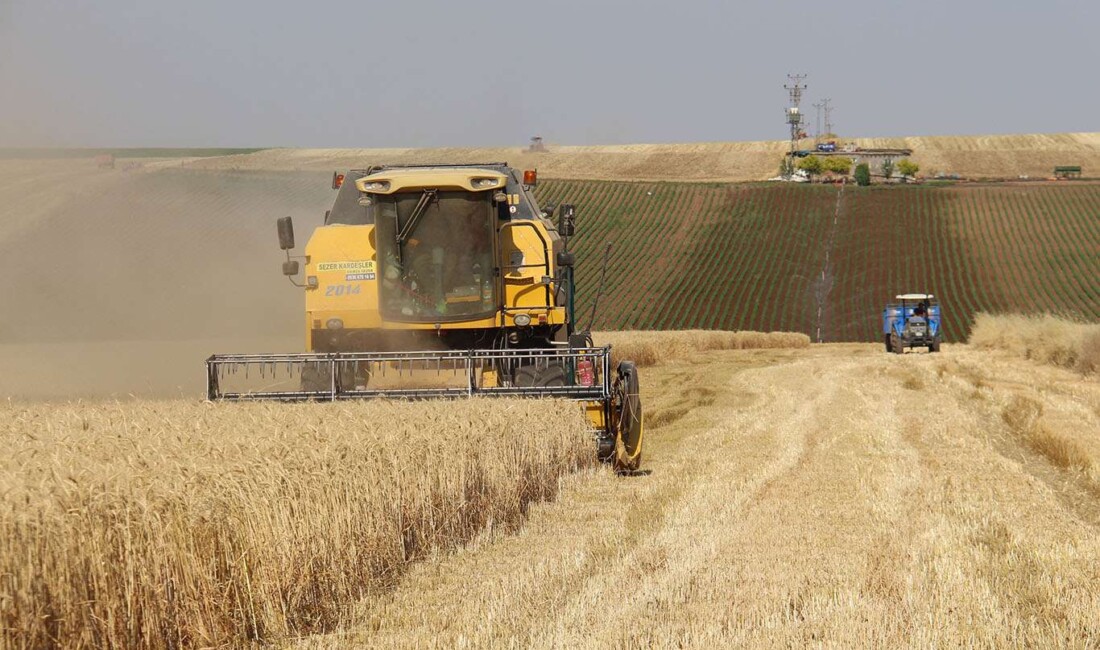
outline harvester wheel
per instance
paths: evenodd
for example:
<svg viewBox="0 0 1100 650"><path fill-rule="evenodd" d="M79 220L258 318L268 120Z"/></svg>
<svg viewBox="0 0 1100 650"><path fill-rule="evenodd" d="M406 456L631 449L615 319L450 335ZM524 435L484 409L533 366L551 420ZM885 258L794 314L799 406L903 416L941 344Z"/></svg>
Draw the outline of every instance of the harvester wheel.
<svg viewBox="0 0 1100 650"><path fill-rule="evenodd" d="M635 364L631 361L621 361L617 369L617 376L613 389L614 422L616 427L615 458L615 470L620 471L636 471L641 466L642 452L643 422L639 390L639 383Z"/></svg>
<svg viewBox="0 0 1100 650"><path fill-rule="evenodd" d="M566 375L564 367L559 364L551 364L541 368L534 365L519 366L513 373L513 385L519 387L562 387L566 385Z"/></svg>
<svg viewBox="0 0 1100 650"><path fill-rule="evenodd" d="M304 363L301 371L300 382L302 391L308 391L312 392L329 390L331 381L328 367L320 363Z"/></svg>

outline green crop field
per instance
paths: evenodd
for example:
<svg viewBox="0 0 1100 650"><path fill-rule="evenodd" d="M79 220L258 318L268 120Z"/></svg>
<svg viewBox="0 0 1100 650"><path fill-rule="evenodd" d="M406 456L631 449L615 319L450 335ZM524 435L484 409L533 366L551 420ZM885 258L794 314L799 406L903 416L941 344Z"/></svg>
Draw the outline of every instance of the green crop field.
<svg viewBox="0 0 1100 650"><path fill-rule="evenodd" d="M597 289L604 250L611 243L606 282L594 323L596 329L654 329L699 328L803 331L823 341L877 341L883 304L896 293L928 291L939 296L944 307L946 337L953 342L964 339L977 311L1049 312L1100 320L1100 184L1018 184L942 187L899 186L866 188L775 184L714 184L547 181L539 189L541 201L577 204L578 234L572 244L578 256L579 310L581 324L586 326Z"/></svg>

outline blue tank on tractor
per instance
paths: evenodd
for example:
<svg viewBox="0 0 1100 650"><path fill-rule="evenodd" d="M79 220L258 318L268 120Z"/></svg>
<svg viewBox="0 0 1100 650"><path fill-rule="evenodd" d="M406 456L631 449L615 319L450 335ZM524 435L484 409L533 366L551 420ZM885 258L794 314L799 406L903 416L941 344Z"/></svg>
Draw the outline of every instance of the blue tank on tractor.
<svg viewBox="0 0 1100 650"><path fill-rule="evenodd" d="M908 348L924 347L930 352L939 352L942 339L941 308L933 294L903 294L895 296L895 301L888 303L883 312L883 332L886 351L901 354Z"/></svg>

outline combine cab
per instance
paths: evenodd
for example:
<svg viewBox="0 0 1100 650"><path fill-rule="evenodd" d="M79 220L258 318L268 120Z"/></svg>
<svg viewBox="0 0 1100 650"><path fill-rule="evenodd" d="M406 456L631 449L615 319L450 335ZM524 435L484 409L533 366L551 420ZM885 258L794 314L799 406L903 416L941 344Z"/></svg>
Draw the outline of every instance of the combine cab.
<svg viewBox="0 0 1100 650"><path fill-rule="evenodd" d="M208 397L212 400L337 400L381 397L415 399L497 396L550 397L578 401L593 426L601 457L624 470L638 469L641 457L642 422L636 368L627 360L612 368L609 347L595 347L588 332L575 328L573 255L567 247L575 229L574 206L562 205L556 224L551 219L555 208L540 209L532 192L538 178L533 171L519 172L502 163L469 165L383 166L334 174L332 186L339 191L323 225L314 231L303 256L292 258L288 252L296 246L290 217L278 220L280 247L288 253L282 272L305 291L305 354L215 355L207 360Z"/></svg>
<svg viewBox="0 0 1100 650"><path fill-rule="evenodd" d="M933 294L904 294L896 296L896 302L888 303L883 313L883 324L884 340L886 351L901 354L908 348L925 347L931 352L939 352L942 340L940 307Z"/></svg>

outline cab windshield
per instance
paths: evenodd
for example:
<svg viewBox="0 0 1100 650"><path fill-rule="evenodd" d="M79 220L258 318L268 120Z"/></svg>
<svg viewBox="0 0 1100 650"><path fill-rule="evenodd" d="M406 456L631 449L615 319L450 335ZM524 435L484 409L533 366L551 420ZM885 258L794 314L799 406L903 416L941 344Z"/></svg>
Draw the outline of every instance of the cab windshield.
<svg viewBox="0 0 1100 650"><path fill-rule="evenodd" d="M493 253L494 213L489 193L426 190L375 196L376 241L381 275L380 298L382 316L391 320L448 321L486 317L496 312Z"/></svg>

